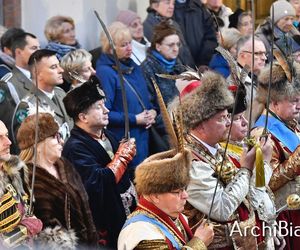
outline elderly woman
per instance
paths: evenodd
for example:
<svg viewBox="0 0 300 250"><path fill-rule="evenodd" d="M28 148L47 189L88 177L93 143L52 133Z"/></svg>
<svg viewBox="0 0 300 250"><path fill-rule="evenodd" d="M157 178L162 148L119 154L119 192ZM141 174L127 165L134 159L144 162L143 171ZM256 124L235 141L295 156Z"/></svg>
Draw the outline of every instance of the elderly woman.
<svg viewBox="0 0 300 250"><path fill-rule="evenodd" d="M71 51L67 54L61 59L60 65L64 70L63 75L64 79L70 83L71 83L71 89L73 89L78 86L82 83L87 81L93 74L94 76L96 72L92 66L91 59L92 61L92 55L87 51L83 49L76 49L78 50Z"/></svg>
<svg viewBox="0 0 300 250"><path fill-rule="evenodd" d="M234 58L238 57L237 56L237 52L236 47L237 42L242 36L240 32L234 28L230 28L228 29L224 29L222 32L222 36L220 41L219 42L220 46L229 51L233 57ZM209 67L213 70L219 73L225 77L226 78L230 75L231 71L228 63L224 57L218 52L213 55L213 56L209 64Z"/></svg>
<svg viewBox="0 0 300 250"><path fill-rule="evenodd" d="M35 203L34 204L34 213L43 223L43 230L40 234L38 243L40 249L74 249L77 247L89 247L97 243L97 237L90 210L87 196L79 175L70 163L61 158L63 141L58 130L59 126L50 113L40 113L38 119L38 142L36 150L37 151L34 190ZM35 131L36 127L36 115L30 115L24 121L19 128L17 138L21 150L20 157L28 166L29 176L31 181L33 171Z"/></svg>
<svg viewBox="0 0 300 250"><path fill-rule="evenodd" d="M132 55L131 57L135 63L139 65L145 60L146 56L146 52L149 47L150 47L150 43L144 35L143 27L140 16L139 16L134 12L130 10L122 10L124 11L120 11L116 19L116 21L122 22L124 24L128 27L131 33L133 39L132 42Z"/></svg>
<svg viewBox="0 0 300 250"><path fill-rule="evenodd" d="M71 17L63 16L54 16L49 19L46 24L45 28L44 33L48 41L46 48L52 50L56 51L59 60L66 54L70 51L80 48L81 46L76 39L75 32L75 26L74 21Z"/></svg>
<svg viewBox="0 0 300 250"><path fill-rule="evenodd" d="M174 99L174 97L178 96L179 92L175 84L175 80L162 78L157 74L176 75L182 73L185 69L178 59L179 51L181 44L179 34L175 27L167 21L161 23L154 28L153 39L152 37L151 46L148 52L145 60L141 65L147 84L149 91L151 95L151 101L154 107L158 107L156 99L156 95L151 78L155 78L158 85L162 94L164 101L167 104Z"/></svg>
<svg viewBox="0 0 300 250"><path fill-rule="evenodd" d="M130 135L136 139L136 143L137 153L133 160L129 169L132 174L135 167L148 156L149 152L148 139L149 141L149 129L155 121L156 112L150 103L149 94L145 80L141 70L139 66L135 64L131 58L132 48L131 42L132 38L130 31L122 22L114 22L108 28L116 47L116 53L121 65L120 70L122 73L125 84L125 89L127 100L130 131ZM109 115L109 123L108 128L120 142L124 135L124 111L122 102L121 85L116 66L115 58L112 55L112 51L107 38L103 32L101 35L101 41L103 52L97 62L96 69L96 75L101 80L102 86L106 96L106 107L110 110Z"/></svg>

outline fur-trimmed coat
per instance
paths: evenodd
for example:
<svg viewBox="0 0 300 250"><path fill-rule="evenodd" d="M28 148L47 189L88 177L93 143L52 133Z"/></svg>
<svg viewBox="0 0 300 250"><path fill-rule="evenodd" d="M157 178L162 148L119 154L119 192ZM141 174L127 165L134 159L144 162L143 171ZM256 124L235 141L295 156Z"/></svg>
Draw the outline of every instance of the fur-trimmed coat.
<svg viewBox="0 0 300 250"><path fill-rule="evenodd" d="M57 168L60 178L60 180L56 178L41 167L37 166L34 189L34 198L35 196L34 211L35 215L42 220L44 226L42 232L39 236L38 243L41 246L45 246L49 249L60 249L63 247L67 247L63 249L73 249L76 245L83 246L91 246L96 245L97 237L88 202L88 198L81 180L80 176L69 162L63 159L59 159L56 163ZM32 164L28 164L28 168L30 180L32 175Z"/></svg>
<svg viewBox="0 0 300 250"><path fill-rule="evenodd" d="M20 222L14 225L14 230L20 227L21 225L27 227L27 237L25 237L24 241L20 242L20 249L23 249L23 242L27 244L27 240L41 231L42 225L41 221L35 218L36 217L27 216L27 212L29 200L29 196L26 194L29 194L27 187L25 183L28 181L27 168L24 162L19 160L17 156L12 155L8 161L4 162L0 171L0 198L10 190L7 186L8 184L12 185L17 194L17 196L13 195L13 199L17 200L16 206L21 216ZM6 211L5 202L0 209L3 209L0 215L2 222L9 216L12 211L10 207ZM3 242L1 236L0 245L0 249L8 249ZM10 244L14 245L14 243L18 237L11 237ZM3 230L9 224L7 223L0 228ZM20 200L20 203L17 201Z"/></svg>

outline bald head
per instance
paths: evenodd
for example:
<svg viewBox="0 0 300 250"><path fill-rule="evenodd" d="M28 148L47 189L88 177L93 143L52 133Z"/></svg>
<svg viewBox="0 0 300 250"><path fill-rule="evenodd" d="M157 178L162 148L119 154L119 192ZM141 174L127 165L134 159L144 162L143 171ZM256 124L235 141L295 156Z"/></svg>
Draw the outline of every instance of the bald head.
<svg viewBox="0 0 300 250"><path fill-rule="evenodd" d="M10 154L10 148L11 142L8 137L8 131L4 123L0 120L0 163L1 167L3 163L4 162L9 160L11 155Z"/></svg>

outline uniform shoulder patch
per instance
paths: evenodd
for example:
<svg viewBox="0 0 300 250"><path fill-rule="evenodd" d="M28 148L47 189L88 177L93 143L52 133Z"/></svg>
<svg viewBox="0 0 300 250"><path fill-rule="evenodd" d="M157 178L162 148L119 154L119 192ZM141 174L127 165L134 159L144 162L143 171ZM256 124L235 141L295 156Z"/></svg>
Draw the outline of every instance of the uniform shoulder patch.
<svg viewBox="0 0 300 250"><path fill-rule="evenodd" d="M20 124L23 122L28 115L27 109L20 109L16 112L16 116L15 114L17 122Z"/></svg>
<svg viewBox="0 0 300 250"><path fill-rule="evenodd" d="M0 104L5 100L6 96L5 90L1 89L0 90Z"/></svg>

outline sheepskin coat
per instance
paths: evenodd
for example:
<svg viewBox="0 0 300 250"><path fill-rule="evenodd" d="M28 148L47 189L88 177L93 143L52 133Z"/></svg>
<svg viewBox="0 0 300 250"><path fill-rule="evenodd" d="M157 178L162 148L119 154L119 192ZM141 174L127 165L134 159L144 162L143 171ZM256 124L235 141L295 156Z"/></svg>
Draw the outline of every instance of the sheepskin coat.
<svg viewBox="0 0 300 250"><path fill-rule="evenodd" d="M58 159L55 165L56 165L60 178L61 179L56 178L41 167L37 165L34 189L35 204L34 202L34 214L44 223L42 236L46 240L50 239L44 236L49 228L56 229L50 234L54 234L55 230L60 227L69 233L69 239L65 240L73 241L78 239L75 245L84 246L96 245L97 239L96 232L88 202L88 198L81 180L80 176L69 162L63 159ZM28 168L30 180L31 182L33 164L28 164ZM54 235L52 239L59 241L63 239ZM74 230L76 238L74 238L73 232ZM46 244L51 245L51 241Z"/></svg>

